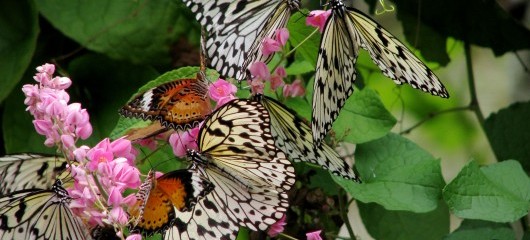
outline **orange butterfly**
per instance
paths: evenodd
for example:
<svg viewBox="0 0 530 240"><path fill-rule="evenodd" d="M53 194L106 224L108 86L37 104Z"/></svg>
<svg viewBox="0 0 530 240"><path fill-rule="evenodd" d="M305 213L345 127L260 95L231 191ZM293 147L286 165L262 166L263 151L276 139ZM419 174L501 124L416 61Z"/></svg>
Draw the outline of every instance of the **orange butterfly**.
<svg viewBox="0 0 530 240"><path fill-rule="evenodd" d="M192 209L196 202L213 190L214 186L207 180L201 177L196 170L183 169L170 172L156 178L154 171L150 171L146 180L140 187L139 191L136 193L137 201L135 205L131 208L129 212L134 221L131 227L132 232L140 232L149 235L158 232L162 232L171 225L176 216L180 212L188 211Z"/></svg>
<svg viewBox="0 0 530 240"><path fill-rule="evenodd" d="M158 86L150 89L145 92L138 95L119 110L120 114L126 117L142 118L144 120L160 121L161 125L166 128L170 128L183 131L197 126L212 110L211 104L208 95L208 86L205 77L201 71L195 79L178 79Z"/></svg>

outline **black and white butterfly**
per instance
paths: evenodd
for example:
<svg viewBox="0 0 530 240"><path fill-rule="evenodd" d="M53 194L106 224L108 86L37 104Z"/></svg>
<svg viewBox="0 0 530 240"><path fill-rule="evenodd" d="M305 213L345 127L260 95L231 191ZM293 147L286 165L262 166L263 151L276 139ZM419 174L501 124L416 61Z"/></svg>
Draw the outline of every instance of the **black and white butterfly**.
<svg viewBox="0 0 530 240"><path fill-rule="evenodd" d="M203 177L212 183L215 187L205 198L200 200L191 212L181 212L174 222L174 226L167 231L164 239L235 239L240 226L244 226L252 230L265 230L280 219L285 213L289 206L287 192L295 182L293 166L286 158L282 151L276 148L271 131L271 122L268 111L258 101L236 99L224 105L211 114L205 121L199 132L198 141L198 151L188 150L188 156L193 161L192 169L197 169Z"/></svg>
<svg viewBox="0 0 530 240"><path fill-rule="evenodd" d="M414 88L445 98L449 97L447 90L431 70L420 60L402 43L380 25L359 10L345 7L342 0L330 0L331 14L327 20L321 39L319 54L317 61L313 98L313 109L312 130L315 143L319 144L331 128L345 102L353 92L353 86L356 76L355 64L360 48L367 50L373 60L387 77L393 79L396 84L408 83Z"/></svg>
<svg viewBox="0 0 530 240"><path fill-rule="evenodd" d="M62 180L57 179L50 189L29 189L16 191L0 198L0 239L89 239L90 235L89 231L79 218L73 213L69 207L71 199L63 185Z"/></svg>
<svg viewBox="0 0 530 240"><path fill-rule="evenodd" d="M300 8L300 0L182 0L195 14L200 24L205 27L208 34L206 44L207 56L209 59L209 67L216 69L223 77L233 77L240 81L247 78L247 69L251 63L258 61L269 62L272 56L264 56L261 52L262 43L265 37L273 37L276 30L285 27L290 17L292 12Z"/></svg>
<svg viewBox="0 0 530 240"><path fill-rule="evenodd" d="M275 139L276 146L280 149L294 162L308 162L318 165L334 174L347 179L360 180L353 171L352 167L341 158L335 150L325 143L318 145L314 144L310 128L296 113L279 102L266 96L260 94L253 96L254 100L260 102L268 111L270 115L272 134Z"/></svg>
<svg viewBox="0 0 530 240"><path fill-rule="evenodd" d="M0 158L0 196L2 196L19 190L36 188L39 189L50 189L55 182L56 177L60 175L66 168L66 160L63 158L50 155L30 153L21 153L19 154L7 155Z"/></svg>

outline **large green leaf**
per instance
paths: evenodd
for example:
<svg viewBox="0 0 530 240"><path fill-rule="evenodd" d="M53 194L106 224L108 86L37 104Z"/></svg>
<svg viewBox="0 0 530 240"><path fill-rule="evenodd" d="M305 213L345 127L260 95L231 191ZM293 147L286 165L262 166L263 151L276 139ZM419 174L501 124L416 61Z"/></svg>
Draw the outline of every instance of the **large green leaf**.
<svg viewBox="0 0 530 240"><path fill-rule="evenodd" d="M511 240L516 239L514 232L509 224L496 223L484 221L476 220L470 220L466 219L461 223L460 227L450 234L443 239L448 240L456 240L479 239L486 239L507 240Z"/></svg>
<svg viewBox="0 0 530 240"><path fill-rule="evenodd" d="M443 197L455 215L463 218L478 219L499 222L512 222L522 217L527 214L530 207L530 180L517 161L509 160L480 168L476 162L471 162L463 168L456 178L443 189Z"/></svg>
<svg viewBox="0 0 530 240"><path fill-rule="evenodd" d="M444 181L441 174L440 162L427 152L419 147L414 143L398 135L391 133L383 138L366 143L357 145L356 156L356 166L364 183L360 184L334 176L335 181L359 201L367 203L374 202L379 204L390 210L403 210L415 212L427 212L435 209L441 196L441 191L444 185Z"/></svg>
<svg viewBox="0 0 530 240"><path fill-rule="evenodd" d="M387 134L395 124L396 120L386 108L381 101L379 95L371 89L365 88L365 89L355 91L349 99L347 100L345 105L340 112L339 116L333 125L333 128L338 138L344 141L352 143L361 143L377 139Z"/></svg>
<svg viewBox="0 0 530 240"><path fill-rule="evenodd" d="M371 203L367 204L359 203L359 211L365 227L372 237L379 240L388 239L396 240L401 239L405 240L412 239L440 239L449 232L449 213L446 204L440 204L435 210L424 213L415 213L404 211L392 211L386 210L379 205Z"/></svg>
<svg viewBox="0 0 530 240"><path fill-rule="evenodd" d="M125 59L137 63L142 63L158 65L162 64L168 65L172 59L171 51L181 47L177 41L183 37L193 38L198 43L199 29L198 25L185 6L179 1L164 0L158 1L147 0L129 1L119 0L115 1L97 0L84 1L80 0L38 0L39 9L46 19L50 21L52 25L68 36L87 48L94 51L105 54L116 59Z"/></svg>
<svg viewBox="0 0 530 240"><path fill-rule="evenodd" d="M484 124L485 131L491 146L498 160L507 159L517 159L522 165L527 172L530 172L530 151L527 150L530 149L530 124L528 124L528 119L530 119L530 102L524 103L517 103L499 111L499 112L491 115L487 118Z"/></svg>
<svg viewBox="0 0 530 240"><path fill-rule="evenodd" d="M18 1L0 1L0 36L0 102L1 104L20 80L27 68L35 51L39 29L38 22L38 13L34 1L30 0L20 0Z"/></svg>

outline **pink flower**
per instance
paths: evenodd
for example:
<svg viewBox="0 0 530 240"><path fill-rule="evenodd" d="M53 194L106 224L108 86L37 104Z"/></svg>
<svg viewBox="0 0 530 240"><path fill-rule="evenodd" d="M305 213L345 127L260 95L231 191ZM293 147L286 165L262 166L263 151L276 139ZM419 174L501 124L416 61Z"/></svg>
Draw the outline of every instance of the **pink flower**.
<svg viewBox="0 0 530 240"><path fill-rule="evenodd" d="M299 80L295 80L292 84L286 84L283 89L283 95L286 97L295 97L302 96L305 94L305 90L303 85L302 84L301 80L297 79Z"/></svg>
<svg viewBox="0 0 530 240"><path fill-rule="evenodd" d="M255 62L250 65L249 70L254 79L257 79L266 80L270 79L270 74L269 70L267 66L264 62L258 62L260 61L256 62Z"/></svg>
<svg viewBox="0 0 530 240"><path fill-rule="evenodd" d="M262 54L266 56L267 56L275 52L281 51L282 47L280 43L277 41L268 37L265 37L262 43Z"/></svg>
<svg viewBox="0 0 530 240"><path fill-rule="evenodd" d="M276 40L282 47L285 46L289 37L289 30L288 32L287 28L280 28L275 31L276 36Z"/></svg>
<svg viewBox="0 0 530 240"><path fill-rule="evenodd" d="M263 94L264 86L264 81L258 78L258 79L251 80L250 85L252 94Z"/></svg>
<svg viewBox="0 0 530 240"><path fill-rule="evenodd" d="M268 236L272 238L273 237L275 237L280 233L284 231L284 227L286 224L285 219L286 221L286 218L284 214L283 217L275 223L271 225L267 231Z"/></svg>
<svg viewBox="0 0 530 240"><path fill-rule="evenodd" d="M331 13L331 10L324 11L320 10L314 10L316 11L311 11L309 15L306 19L306 25L312 26L314 27L318 27L320 32L322 33L325 26L327 20Z"/></svg>
<svg viewBox="0 0 530 240"><path fill-rule="evenodd" d="M127 240L141 240L142 238L143 237L139 234L133 234L129 235L126 239Z"/></svg>
<svg viewBox="0 0 530 240"><path fill-rule="evenodd" d="M36 68L38 72L33 78L39 83L34 85L24 85L22 90L27 98L23 102L28 106L26 109L34 118L34 124L37 132L46 137L44 144L50 147L56 145L69 159L74 157L73 151L76 149L75 143L79 138L84 139L88 138L92 132L92 128L90 124L88 114L85 109L82 109L80 103L73 103L69 104L70 98L66 90L72 83L70 79L65 77L52 77L56 67L51 64L45 64Z"/></svg>
<svg viewBox="0 0 530 240"><path fill-rule="evenodd" d="M234 85L222 79L218 79L217 81L209 86L209 95L211 99L217 102L218 100L222 98L230 95L234 95L237 91L237 87Z"/></svg>
<svg viewBox="0 0 530 240"><path fill-rule="evenodd" d="M272 75L270 79L271 85L271 89L274 90L285 85L285 83L283 80L287 75L285 70L286 69L280 66L276 69L275 74Z"/></svg>
<svg viewBox="0 0 530 240"><path fill-rule="evenodd" d="M320 237L321 231L322 230L317 230L319 231L315 231L306 233L307 240L322 240L321 235Z"/></svg>
<svg viewBox="0 0 530 240"><path fill-rule="evenodd" d="M169 141L169 142L172 147L174 154L179 157L183 157L186 156L188 148L189 149L195 149L195 151L198 147L196 141L199 132L199 128L197 127L190 130L186 131L182 133L175 133L170 136Z"/></svg>
<svg viewBox="0 0 530 240"><path fill-rule="evenodd" d="M126 212L120 207L113 207L109 214L109 219L111 223L116 223L120 225L124 225L127 224L128 220L128 216Z"/></svg>
<svg viewBox="0 0 530 240"><path fill-rule="evenodd" d="M236 99L236 97L231 95L229 96L224 97L218 100L220 101L217 102L216 109L224 105L234 99Z"/></svg>
<svg viewBox="0 0 530 240"><path fill-rule="evenodd" d="M149 148L151 150L155 150L157 146L157 140L156 142L154 138L144 138L146 139L135 140L135 143L141 146Z"/></svg>

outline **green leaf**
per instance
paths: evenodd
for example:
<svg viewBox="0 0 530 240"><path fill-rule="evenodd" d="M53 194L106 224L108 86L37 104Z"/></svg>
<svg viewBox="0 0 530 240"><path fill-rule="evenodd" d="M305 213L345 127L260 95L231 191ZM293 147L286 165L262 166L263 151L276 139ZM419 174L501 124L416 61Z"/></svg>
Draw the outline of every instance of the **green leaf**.
<svg viewBox="0 0 530 240"><path fill-rule="evenodd" d="M371 203L367 204L359 203L359 211L365 227L372 237L379 240L390 239L395 240L402 239L406 240L411 239L440 239L449 232L449 213L446 205L442 203L435 210L425 213L415 213L404 211L393 211L385 210L382 206Z"/></svg>
<svg viewBox="0 0 530 240"><path fill-rule="evenodd" d="M486 239L507 240L511 240L516 239L514 232L509 224L496 223L478 220L473 220L465 219L461 224L459 228L444 238L446 240L456 240L479 239Z"/></svg>
<svg viewBox="0 0 530 240"><path fill-rule="evenodd" d="M287 25L287 27L290 33L289 42L294 47L303 42L303 44L298 48L296 50L297 53L304 57L305 60L309 62L313 66L315 66L320 44L320 39L319 34L314 31L318 31L316 28L305 25L305 20L306 16L300 12L296 12L296 13L292 15ZM307 36L311 36L310 38L306 40Z"/></svg>
<svg viewBox="0 0 530 240"><path fill-rule="evenodd" d="M509 160L480 168L476 162L471 162L463 168L456 178L444 188L443 197L455 215L462 218L479 219L497 222L511 222L516 220L527 214L530 207L530 180L517 161Z"/></svg>
<svg viewBox="0 0 530 240"><path fill-rule="evenodd" d="M95 0L86 1L80 0L38 0L38 7L45 18L56 28L64 34L89 49L104 54L114 59L127 60L137 64L169 65L172 57L172 48L174 52L180 48L186 48L177 40L187 37L198 41L199 31L199 26L187 8L179 1L166 0L158 1L139 0L135 1L117 1Z"/></svg>
<svg viewBox="0 0 530 240"><path fill-rule="evenodd" d="M362 90L356 90L346 102L333 126L333 129L337 135L338 138L344 141L352 143L361 143L380 138L388 133L396 123L396 119L386 109L375 91L366 88Z"/></svg>
<svg viewBox="0 0 530 240"><path fill-rule="evenodd" d="M29 65L36 48L38 32L39 32L38 19L38 13L34 1L28 0L22 0L18 1L0 1L0 29L2 29L0 33L0 102L1 104L19 82Z"/></svg>
<svg viewBox="0 0 530 240"><path fill-rule="evenodd" d="M484 128L497 159L517 159L522 165L527 172L530 172L530 151L527 150L530 149L530 126L528 123L528 119L530 119L530 102L526 102L524 103L516 103L506 108L501 110L497 113L491 114L485 121Z"/></svg>
<svg viewBox="0 0 530 240"><path fill-rule="evenodd" d="M374 202L379 204L390 210L403 210L415 212L427 212L435 209L441 196L441 190L445 184L441 174L440 162L427 152L419 147L414 143L396 134L391 133L381 139L358 145L355 155L356 159L356 167L359 172L363 183L359 184L333 175L334 180L359 201L367 203Z"/></svg>
<svg viewBox="0 0 530 240"><path fill-rule="evenodd" d="M287 74L290 75L298 75L307 73L315 71L315 65L312 65L309 61L303 60L301 61L296 61L289 65L286 69Z"/></svg>
<svg viewBox="0 0 530 240"><path fill-rule="evenodd" d="M143 85L137 92L130 97L125 99L131 99L139 94L144 92L152 88L168 82L174 81L180 79L184 79L195 78L199 70L199 67L184 67L171 71L167 72L152 80ZM146 126L150 123L141 119L129 118L120 117L115 127L110 134L111 138L116 138L122 136L127 132L132 129ZM207 69L206 72L206 78L211 80L212 79L218 79L219 76L217 72L213 70Z"/></svg>

